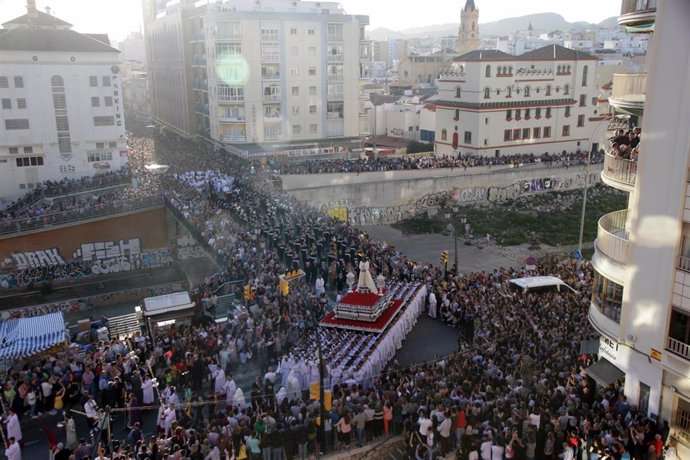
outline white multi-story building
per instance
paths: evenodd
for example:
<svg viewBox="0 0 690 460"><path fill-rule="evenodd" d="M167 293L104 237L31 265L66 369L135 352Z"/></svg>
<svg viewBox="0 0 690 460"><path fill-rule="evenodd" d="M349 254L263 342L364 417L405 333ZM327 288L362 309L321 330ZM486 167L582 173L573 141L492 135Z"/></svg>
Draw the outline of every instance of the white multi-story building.
<svg viewBox="0 0 690 460"><path fill-rule="evenodd" d="M646 75L625 75L620 81L614 80L614 96L609 100L614 110L642 113L639 160L633 161L607 155L601 179L608 185L630 193L627 209L604 215L600 221L593 259L594 285L589 315L590 322L601 335L599 349L600 361L587 371L599 384L606 385L624 377L624 392L629 404L636 404L643 415L669 422L671 438L678 442L678 458L690 458L690 177L688 172L690 167L690 78L687 71L690 61L687 45L690 41L690 3L682 0L637 1L624 0L618 22L630 31L651 32L647 57L648 71ZM621 94L617 84L629 89L630 95Z"/></svg>
<svg viewBox="0 0 690 460"><path fill-rule="evenodd" d="M368 17L347 15L338 3L271 0L260 1L232 0L196 6L190 1L184 0L159 10L152 1L145 6L146 34L153 105L152 115L157 122L187 136L197 133L218 145L241 144L274 144L297 143L328 138L358 138L360 130L360 84L371 58L370 45L364 35ZM172 51L168 51L172 41L180 44ZM174 71L174 79L170 78L170 68Z"/></svg>
<svg viewBox="0 0 690 460"><path fill-rule="evenodd" d="M442 72L439 79L439 94L436 103L436 131L435 138L437 154L496 155L522 153L536 153L586 150L599 142L598 136L606 130L596 109L594 98L598 89L595 82L596 58L588 54L568 49L558 45L550 45L516 57L496 50L477 50L455 58L452 67Z"/></svg>
<svg viewBox="0 0 690 460"><path fill-rule="evenodd" d="M36 10L35 2L29 1L27 14L4 23L0 35L0 197L18 196L42 181L93 175L103 171L120 169L127 161L124 114L119 67L118 50L110 46L107 36L100 34L84 34L71 30L71 24L53 16Z"/></svg>

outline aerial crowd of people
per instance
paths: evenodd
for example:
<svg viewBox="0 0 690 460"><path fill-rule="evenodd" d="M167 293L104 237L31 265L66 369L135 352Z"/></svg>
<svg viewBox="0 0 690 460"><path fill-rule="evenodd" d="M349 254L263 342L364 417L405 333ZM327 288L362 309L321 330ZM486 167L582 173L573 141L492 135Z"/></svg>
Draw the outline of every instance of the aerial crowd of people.
<svg viewBox="0 0 690 460"><path fill-rule="evenodd" d="M1 374L9 459L21 459L22 427L31 418L44 425L54 460L86 459L139 460L302 459L401 435L406 459L434 459L455 452L458 458L476 460L584 458L674 460L667 423L652 420L623 394L619 383L601 388L585 372L594 356L579 354L580 342L595 335L586 318L592 290L592 271L587 262L551 257L539 261L536 271L501 267L491 271L461 274L411 260L394 247L313 209L267 184L268 172L218 151L168 137L129 136L130 172L136 179L139 193L163 193L168 204L197 231L199 236L224 267L208 277L192 291L212 317L220 290L229 288L240 300L243 286L250 285L255 296L248 309L220 324L201 314L191 326L173 326L153 336L137 334L126 340L104 340L96 336L90 344L41 355L10 366ZM309 383L320 378L315 359L291 363L297 387L290 387L280 365L294 351L309 349L304 338L311 337L331 304L327 292L340 295L346 290L347 276L365 256L374 275L382 274L389 283L414 283L425 286L424 313L458 331L458 352L426 362L404 367L394 359L374 372L338 374L326 365L326 385L331 391L327 408L309 393ZM575 289L575 294L554 293L526 294L509 289L509 279L538 273L558 276ZM301 164L289 172L353 171L337 162ZM293 283L287 296L279 291L279 276L296 267L306 275ZM400 168L477 166L467 160L442 159L433 167L398 160ZM249 365L256 367L256 380L244 386L233 377ZM46 414L64 416L64 429L55 434L46 426ZM343 343L366 343L373 333L343 332ZM551 161L586 162L582 154L550 156ZM147 171L143 166L153 161L170 167L157 173ZM524 158L519 162L544 161L543 157Z"/></svg>
<svg viewBox="0 0 690 460"><path fill-rule="evenodd" d="M314 174L356 172L356 173L378 171L413 170L439 168L468 168L484 166L489 167L499 166L514 167L537 164L551 165L572 165L585 164L588 160L588 151L568 152L564 151L560 153L526 154L503 155L499 157L481 156L465 156L461 155L453 156L446 155L438 156L424 156L417 158L380 157L375 159L364 158L358 159L308 160L281 164L278 169L281 174ZM592 152L590 163L603 163L603 157L601 152Z"/></svg>

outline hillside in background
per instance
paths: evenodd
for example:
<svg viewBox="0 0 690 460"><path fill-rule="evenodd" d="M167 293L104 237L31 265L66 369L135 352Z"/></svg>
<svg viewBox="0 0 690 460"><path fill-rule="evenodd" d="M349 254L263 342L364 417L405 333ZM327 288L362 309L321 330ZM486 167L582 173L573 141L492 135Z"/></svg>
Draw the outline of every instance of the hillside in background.
<svg viewBox="0 0 690 460"><path fill-rule="evenodd" d="M617 17L608 18L598 24L583 22L568 22L561 15L554 13L541 13L536 14L504 19L497 21L485 23L480 23L479 29L482 37L505 35L527 29L531 21L535 32L548 32L559 30L563 32L576 31L599 28L611 28L617 26ZM400 39L407 39L428 36L453 36L457 35L459 23L452 23L411 28L395 31L384 28L379 28L368 31L367 35L373 40Z"/></svg>

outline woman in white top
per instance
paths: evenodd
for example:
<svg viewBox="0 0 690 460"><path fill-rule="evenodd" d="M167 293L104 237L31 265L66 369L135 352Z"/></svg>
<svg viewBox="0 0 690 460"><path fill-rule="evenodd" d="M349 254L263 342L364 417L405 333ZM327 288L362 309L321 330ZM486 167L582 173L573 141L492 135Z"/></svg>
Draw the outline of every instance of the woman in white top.
<svg viewBox="0 0 690 460"><path fill-rule="evenodd" d="M495 443L491 447L491 460L503 460L503 456L505 451L504 443L502 437L499 435L496 439Z"/></svg>

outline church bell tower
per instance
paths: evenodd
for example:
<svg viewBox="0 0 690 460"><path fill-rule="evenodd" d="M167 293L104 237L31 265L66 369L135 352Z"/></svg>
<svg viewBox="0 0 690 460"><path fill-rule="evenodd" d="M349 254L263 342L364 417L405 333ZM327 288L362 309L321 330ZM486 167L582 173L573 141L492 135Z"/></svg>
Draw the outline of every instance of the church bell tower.
<svg viewBox="0 0 690 460"><path fill-rule="evenodd" d="M475 5L474 0L466 0L465 5L461 12L461 17L458 38L458 44L457 48L459 53L463 54L479 48L479 32L478 21L479 11Z"/></svg>

